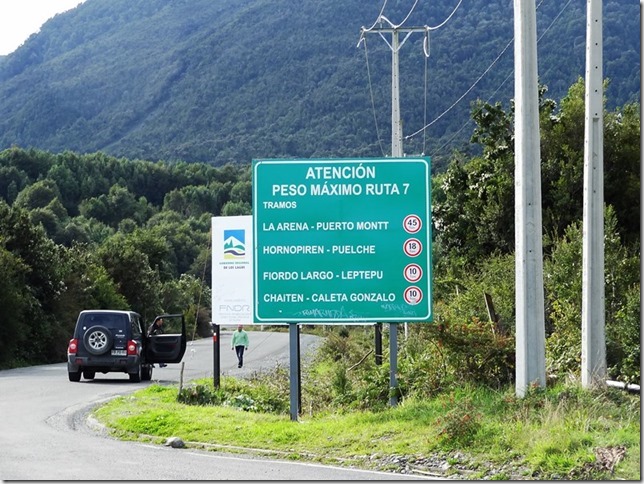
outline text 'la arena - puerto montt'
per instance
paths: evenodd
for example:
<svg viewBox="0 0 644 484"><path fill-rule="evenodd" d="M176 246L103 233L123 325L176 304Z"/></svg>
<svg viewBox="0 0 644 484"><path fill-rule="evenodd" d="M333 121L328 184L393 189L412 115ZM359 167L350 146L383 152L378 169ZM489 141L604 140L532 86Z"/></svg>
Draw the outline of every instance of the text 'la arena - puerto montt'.
<svg viewBox="0 0 644 484"><path fill-rule="evenodd" d="M262 225L262 230L267 232L274 231L288 231L292 232L301 231L309 231L313 230L320 231L349 231L356 230L360 231L377 230L387 230L389 226L389 221L360 221L356 222L350 221L330 221L328 222L317 222L313 224L306 222L264 222Z"/></svg>

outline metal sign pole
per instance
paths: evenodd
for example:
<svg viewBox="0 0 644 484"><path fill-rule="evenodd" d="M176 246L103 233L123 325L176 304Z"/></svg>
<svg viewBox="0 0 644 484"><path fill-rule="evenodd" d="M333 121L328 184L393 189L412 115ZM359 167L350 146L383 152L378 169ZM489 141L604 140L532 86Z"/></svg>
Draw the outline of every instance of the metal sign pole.
<svg viewBox="0 0 644 484"><path fill-rule="evenodd" d="M220 375L221 371L220 364L220 325L214 323L213 328L213 380L214 388L216 389L220 387Z"/></svg>
<svg viewBox="0 0 644 484"><path fill-rule="evenodd" d="M299 373L300 369L299 350L299 328L297 323L289 323L290 371L290 413L291 421L298 421L300 396Z"/></svg>
<svg viewBox="0 0 644 484"><path fill-rule="evenodd" d="M375 326L375 364L381 367L382 363L382 323L376 323Z"/></svg>
<svg viewBox="0 0 644 484"><path fill-rule="evenodd" d="M297 324L297 350L298 372L298 384L297 388L298 388L297 392L298 400L298 414L301 414L302 408L302 393L301 388L302 390L301 379L301 346L300 344L301 326Z"/></svg>
<svg viewBox="0 0 644 484"><path fill-rule="evenodd" d="M397 390L398 386L397 379L397 345L397 324L394 323L389 324L390 332L390 398L389 400L390 406L395 407L397 404Z"/></svg>

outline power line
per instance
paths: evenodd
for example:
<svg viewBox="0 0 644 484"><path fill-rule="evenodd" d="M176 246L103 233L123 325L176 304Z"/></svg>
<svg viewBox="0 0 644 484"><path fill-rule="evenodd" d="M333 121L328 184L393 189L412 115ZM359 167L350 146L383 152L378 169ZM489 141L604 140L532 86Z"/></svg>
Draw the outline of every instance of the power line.
<svg viewBox="0 0 644 484"><path fill-rule="evenodd" d="M412 134L405 137L405 139L409 139L426 130L450 111L464 99L500 59L514 41L514 36L499 54L481 75L454 103L428 124ZM550 29L563 13L572 0L568 0L564 5L559 12L540 36L537 41L538 43ZM447 143L441 146L440 150L448 144L470 123L471 119L469 119L463 125ZM515 70L512 70L510 73L488 99L487 102L498 92ZM543 3L544 0L540 1L536 8L538 10Z"/></svg>
<svg viewBox="0 0 644 484"><path fill-rule="evenodd" d="M366 36L364 39L364 46L366 62L369 87L373 114L378 141L383 157L386 156L384 150L377 120L374 96L372 83L370 71L370 66L368 57ZM387 1L385 0L385 5ZM384 10L384 4L383 7Z"/></svg>
<svg viewBox="0 0 644 484"><path fill-rule="evenodd" d="M568 0L561 10L559 12L551 22L549 25L539 37L537 41L538 43L560 17L571 2L573 0ZM542 1L539 5L540 6L543 1L543 0Z"/></svg>
<svg viewBox="0 0 644 484"><path fill-rule="evenodd" d="M417 5L419 0L416 0L414 4L409 12L403 21L399 24L394 26L394 28L399 28L404 25L404 24L409 18L415 9Z"/></svg>
<svg viewBox="0 0 644 484"><path fill-rule="evenodd" d="M401 23L396 25L383 15L386 6L387 0L385 0L380 12L373 25L369 28L362 27L362 33L369 32L373 30L377 24L382 22L384 19L393 29L397 29L403 26L404 24L409 18L415 9L417 5L419 0L416 0L410 11Z"/></svg>
<svg viewBox="0 0 644 484"><path fill-rule="evenodd" d="M431 156L433 157L435 153L439 153L442 149L449 145L458 135L463 129L473 122L473 119L470 117L454 134L450 139L434 151ZM512 75L514 71L512 70L501 83L494 92L490 95L486 101L488 104L491 100ZM483 108L479 108L476 112L477 115Z"/></svg>
<svg viewBox="0 0 644 484"><path fill-rule="evenodd" d="M501 57L513 42L513 38L495 59L488 67L470 87L449 107L442 113L428 124L422 128L418 130L412 134L407 136L405 139L411 138L418 134L422 131L424 131L440 119L446 114L450 111L464 98L473 90L480 81L491 69Z"/></svg>
<svg viewBox="0 0 644 484"><path fill-rule="evenodd" d="M441 23L438 25L434 27L429 27L429 30L436 30L444 26L452 17L456 12L460 6L463 0L459 0L458 4L456 6L453 10L451 14Z"/></svg>
<svg viewBox="0 0 644 484"><path fill-rule="evenodd" d="M387 0L384 0L382 7L378 16L371 27L368 29L364 29L368 31L369 31L373 29L381 20L380 20L386 6L387 2Z"/></svg>
<svg viewBox="0 0 644 484"><path fill-rule="evenodd" d="M444 148L450 144L458 135L463 129L473 122L473 121L470 117L454 134L451 138L433 152L431 157L433 157L435 153L439 153ZM537 43L541 40L554 24L563 13L572 0L568 0L564 6L538 38ZM513 68L506 77L495 90L487 99L485 103L489 103L496 94L510 78L514 72ZM479 108L476 112L477 115L483 108ZM425 135L426 129L424 129L423 138L425 140ZM537 6L537 10L543 1ZM425 141L423 141L423 146L425 145Z"/></svg>

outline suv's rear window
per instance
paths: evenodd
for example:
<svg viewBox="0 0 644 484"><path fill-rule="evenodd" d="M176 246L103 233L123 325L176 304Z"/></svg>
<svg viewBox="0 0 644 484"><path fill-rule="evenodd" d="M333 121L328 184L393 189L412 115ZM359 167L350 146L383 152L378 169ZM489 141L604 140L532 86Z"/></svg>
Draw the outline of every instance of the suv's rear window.
<svg viewBox="0 0 644 484"><path fill-rule="evenodd" d="M100 325L110 329L125 329L128 324L128 319L126 314L91 313L87 313L82 316L81 325L87 327L96 325Z"/></svg>

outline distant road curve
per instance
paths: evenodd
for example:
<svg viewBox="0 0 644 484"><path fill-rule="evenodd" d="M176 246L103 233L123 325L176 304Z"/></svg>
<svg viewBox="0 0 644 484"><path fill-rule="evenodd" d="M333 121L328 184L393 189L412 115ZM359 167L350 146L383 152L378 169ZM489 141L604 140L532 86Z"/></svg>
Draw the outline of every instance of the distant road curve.
<svg viewBox="0 0 644 484"><path fill-rule="evenodd" d="M0 371L0 479L5 480L306 480L403 480L423 478L390 473L363 471L337 467L265 459L254 456L184 449L121 441L106 436L87 426L87 417L93 407L117 395L126 394L150 384L150 382L130 383L126 374L98 374L94 381L68 382L66 363ZM221 331L221 366L223 375L241 375L280 363L288 366L288 333L250 331L251 344L242 370L237 370L234 352L230 350L230 332ZM213 345L210 337L190 343L185 356L184 381L213 376ZM181 364L154 369L152 381L178 383ZM301 334L302 355L318 345L320 340L316 336Z"/></svg>

